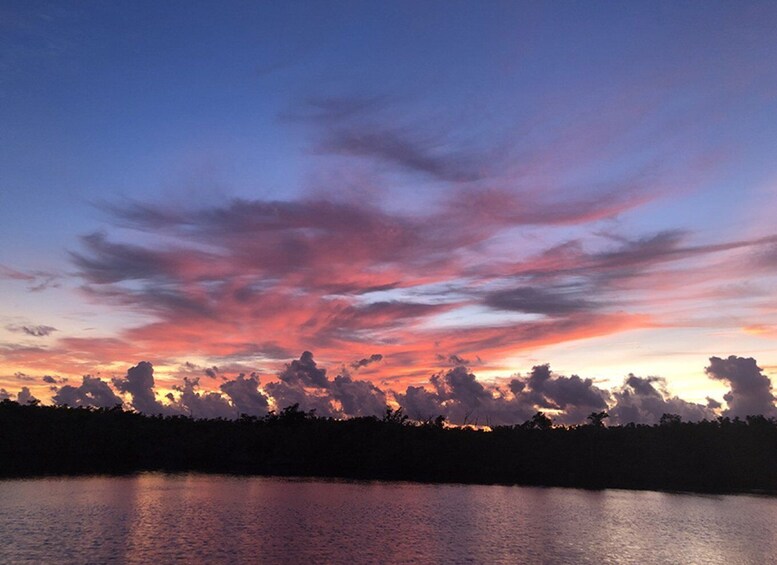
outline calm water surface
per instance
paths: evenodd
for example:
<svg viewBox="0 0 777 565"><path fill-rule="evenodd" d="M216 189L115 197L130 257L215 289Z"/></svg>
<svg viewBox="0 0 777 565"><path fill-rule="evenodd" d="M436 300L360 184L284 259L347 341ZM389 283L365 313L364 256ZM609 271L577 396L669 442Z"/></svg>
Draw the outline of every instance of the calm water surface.
<svg viewBox="0 0 777 565"><path fill-rule="evenodd" d="M516 487L343 482L197 475L144 475L120 478L104 477L0 481L0 563L170 563L174 562L229 563L694 563L706 564L773 563L777 557L777 499L753 496L709 496L611 490L596 492L578 490Z"/></svg>

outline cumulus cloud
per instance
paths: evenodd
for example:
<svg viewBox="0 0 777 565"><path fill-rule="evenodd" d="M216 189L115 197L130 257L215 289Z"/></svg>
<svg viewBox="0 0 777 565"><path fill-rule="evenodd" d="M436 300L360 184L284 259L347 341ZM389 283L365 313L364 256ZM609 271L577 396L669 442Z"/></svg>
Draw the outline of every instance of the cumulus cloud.
<svg viewBox="0 0 777 565"><path fill-rule="evenodd" d="M27 404L32 402L36 402L38 399L34 397L29 388L25 386L21 388L20 392L17 395L17 402L20 404Z"/></svg>
<svg viewBox="0 0 777 565"><path fill-rule="evenodd" d="M326 369L318 368L311 351L304 351L298 360L294 360L285 366L287 367L277 376L280 380L288 384L301 384L302 386L325 389L329 387L329 381L326 375Z"/></svg>
<svg viewBox="0 0 777 565"><path fill-rule="evenodd" d="M338 416L332 404L332 398L328 390L319 388L307 389L301 381L289 382L281 380L267 383L263 388L272 400L276 410L281 410L295 404L299 405L299 409L307 412L314 411L318 416L327 417Z"/></svg>
<svg viewBox="0 0 777 565"><path fill-rule="evenodd" d="M394 395L396 400L408 416L415 420L425 420L434 418L440 415L448 416L448 412L437 392L430 391L421 386L408 386L404 393L395 393Z"/></svg>
<svg viewBox="0 0 777 565"><path fill-rule="evenodd" d="M717 357L710 357L710 365L706 368L706 372L711 378L725 382L732 388L723 397L727 404L727 409L723 412L724 416L744 418L749 415L763 415L769 417L777 415L771 381L757 364L755 359L732 356L725 359Z"/></svg>
<svg viewBox="0 0 777 565"><path fill-rule="evenodd" d="M429 379L434 391L427 390L422 387L412 386L407 387L404 393L395 393L395 398L407 415L414 419L424 420L443 415L451 423L460 424L503 425L523 422L530 417L535 409L521 398L491 385L484 385L465 366L458 366L448 371L434 375Z"/></svg>
<svg viewBox="0 0 777 565"><path fill-rule="evenodd" d="M259 389L260 382L258 377L255 373L248 376L244 374L239 374L235 379L225 382L220 386L220 390L227 395L238 413L247 415L260 417L266 414L268 410L268 398Z"/></svg>
<svg viewBox="0 0 777 565"><path fill-rule="evenodd" d="M533 368L529 377L522 382L519 398L539 409L549 409L561 411L557 419L559 423L577 423L584 422L586 417L592 412L606 410L610 399L610 393L595 386L591 378L582 379L576 375L568 377L561 375L552 375L549 365L538 365ZM519 386L514 378L510 387L515 390Z"/></svg>
<svg viewBox="0 0 777 565"><path fill-rule="evenodd" d="M609 411L611 424L655 424L666 414L676 414L688 422L716 418L722 405L709 396L704 404L691 403L671 394L664 379L630 374L620 388L610 391L599 388L592 379L555 374L547 364L534 366L527 375L483 382L463 364L431 375L426 386L410 385L401 392L381 388L371 381L354 378L345 367L331 380L310 351L304 351L299 358L289 361L273 380L263 385L257 373L241 373L230 379L223 375L218 391L201 388L200 377L186 376L166 397L169 403L163 404L156 399L153 365L143 361L128 370L126 377L112 379L113 387L120 393L129 395L132 408L144 414L185 414L197 418L236 418L243 414L261 417L271 409L281 410L296 403L303 411L314 411L318 416L341 418L347 417L380 416L393 398L412 419L424 421L442 415L454 424L507 425L519 424L529 419L538 411L544 411L557 424L583 424L592 412ZM754 414L773 416L777 411L769 380L753 359L732 356L726 359L712 357L706 371L710 377L730 383L731 391L723 397L728 406L722 415L743 417ZM64 379L46 375L41 379L52 386L54 404L108 408L123 403L110 384L87 374L79 386L63 385ZM375 354L354 363L357 368L380 361L382 356ZM16 397L23 403L33 399L30 389L25 386ZM465 360L456 356L442 358L444 362ZM14 396L3 390L0 399ZM201 371L199 367L192 365L189 372Z"/></svg>
<svg viewBox="0 0 777 565"><path fill-rule="evenodd" d="M350 376L346 374L336 376L332 382L330 388L333 399L340 403L343 415L351 417L364 416L377 416L383 414L387 405L385 392L370 382L363 380L355 380Z"/></svg>
<svg viewBox="0 0 777 565"><path fill-rule="evenodd" d="M112 382L114 386L119 392L131 395L131 404L137 411L147 414L166 414L170 411L156 399L154 388L154 370L152 364L142 360L138 365L130 368L125 378L114 378Z"/></svg>
<svg viewBox="0 0 777 565"><path fill-rule="evenodd" d="M643 379L630 374L621 390L611 392L597 387L592 379L554 374L548 365L536 365L527 377L515 377L509 380L505 388L481 382L463 366L430 377L431 389L412 385L402 393L395 394L396 400L410 417L421 420L443 415L454 424L473 423L493 425L516 424L524 422L538 411L545 411L558 424L572 425L586 423L586 419L592 412L609 411L613 423L657 423L664 413L680 414L685 420L697 420L716 417L711 407L690 403L667 393L663 380L654 377Z"/></svg>
<svg viewBox="0 0 777 565"><path fill-rule="evenodd" d="M305 350L298 360L293 360L278 374L278 380L265 384L263 389L278 411L296 403L303 411L315 411L317 415L329 417L346 417L377 416L385 413L387 393L369 381L354 379L345 369L331 381L326 375L326 370L318 366L311 352ZM357 369L372 363L379 362L383 356L379 354L374 354L353 364Z"/></svg>
<svg viewBox="0 0 777 565"><path fill-rule="evenodd" d="M122 399L114 393L109 384L96 377L85 375L82 379L82 383L77 387L70 385L65 385L58 389L52 400L57 405L65 405L73 407L83 407L110 408L119 405L123 405ZM50 377L47 381L45 376L43 381L54 383L58 382Z"/></svg>
<svg viewBox="0 0 777 565"><path fill-rule="evenodd" d="M612 393L616 403L610 410L611 422L617 424L635 423L642 424L653 424L658 423L664 414L675 414L687 421L698 421L704 419L714 419L717 415L709 405L703 405L689 402L670 394L667 389L665 380L658 377L640 377L630 374L625 380L621 388Z"/></svg>
<svg viewBox="0 0 777 565"><path fill-rule="evenodd" d="M235 406L229 403L227 399L218 392L199 390L199 377L190 378L185 376L182 384L173 388L181 393L170 408L196 419L214 419L219 418L232 419L238 416L238 412Z"/></svg>

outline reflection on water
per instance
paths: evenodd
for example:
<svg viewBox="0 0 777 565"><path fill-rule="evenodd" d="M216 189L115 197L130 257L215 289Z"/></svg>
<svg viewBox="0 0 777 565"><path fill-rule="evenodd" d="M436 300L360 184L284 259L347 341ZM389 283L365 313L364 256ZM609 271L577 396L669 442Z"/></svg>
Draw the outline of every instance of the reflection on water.
<svg viewBox="0 0 777 565"><path fill-rule="evenodd" d="M121 563L175 562L366 563L769 563L777 553L777 499L752 496L709 496L609 490L598 492L520 487L337 482L196 475L145 475L121 478L105 477L0 481L0 562Z"/></svg>

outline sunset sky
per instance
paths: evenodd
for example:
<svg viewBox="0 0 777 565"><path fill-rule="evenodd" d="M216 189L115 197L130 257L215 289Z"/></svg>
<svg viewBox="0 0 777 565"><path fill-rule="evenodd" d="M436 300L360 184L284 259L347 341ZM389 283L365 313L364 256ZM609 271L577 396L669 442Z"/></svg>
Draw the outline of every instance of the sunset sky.
<svg viewBox="0 0 777 565"><path fill-rule="evenodd" d="M259 412L292 402L340 417L378 412L388 401L424 418L439 409L455 422L479 414L482 420L521 421L540 408L569 423L596 409L611 409L624 422L640 394L661 400L652 415L664 410L701 417L774 406L768 380L777 374L777 4L754 2L145 2L0 2L0 397L107 406L117 399L138 410L216 415L252 404Z"/></svg>

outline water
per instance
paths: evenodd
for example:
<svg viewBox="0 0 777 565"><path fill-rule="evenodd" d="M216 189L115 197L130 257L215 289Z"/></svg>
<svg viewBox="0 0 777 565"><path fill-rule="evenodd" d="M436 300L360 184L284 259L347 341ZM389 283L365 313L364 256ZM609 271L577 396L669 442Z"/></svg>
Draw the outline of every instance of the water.
<svg viewBox="0 0 777 565"><path fill-rule="evenodd" d="M777 499L753 496L708 496L611 490L596 492L569 489L298 480L218 476L148 474L123 478L102 477L0 481L0 562L7 563L259 563L682 563L725 564L774 562L777 555Z"/></svg>

